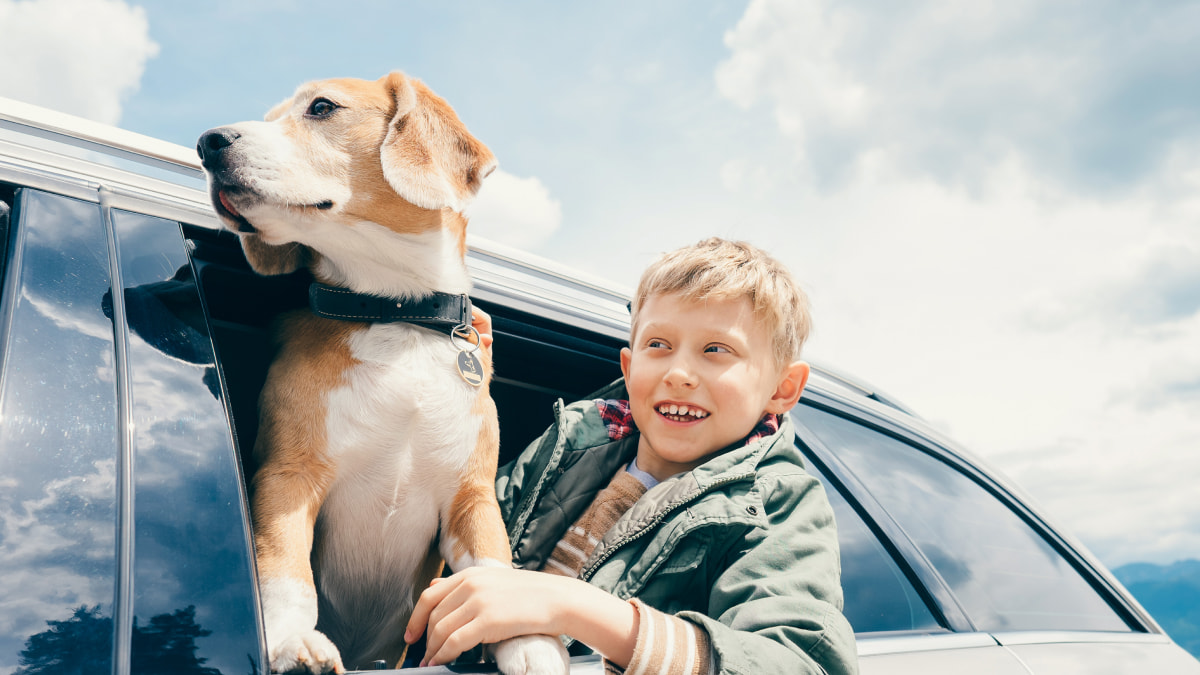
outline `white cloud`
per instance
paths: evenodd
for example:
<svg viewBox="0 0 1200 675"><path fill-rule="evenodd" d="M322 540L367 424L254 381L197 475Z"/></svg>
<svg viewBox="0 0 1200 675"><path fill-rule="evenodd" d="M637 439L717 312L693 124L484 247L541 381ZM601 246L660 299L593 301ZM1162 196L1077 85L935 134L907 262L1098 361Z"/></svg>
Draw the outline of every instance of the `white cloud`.
<svg viewBox="0 0 1200 675"><path fill-rule="evenodd" d="M989 176L984 193L973 196L928 180L856 178L842 191L810 201L810 216L835 232L811 253L786 245L784 256L803 261L816 303L817 331L811 351L837 364L853 364L853 371L896 395L1021 482L1073 531L1115 565L1143 558L1163 562L1200 555L1200 506L1185 475L1200 475L1200 416L1196 415L1197 397L1186 395L1198 380L1194 346L1200 343L1200 314L1192 303L1188 315L1172 316L1153 308L1154 324L1132 324L1129 317L1171 301L1175 287L1143 272L1169 241L1181 255L1195 239L1193 218L1163 219L1154 199L1135 197L1099 204L1068 192L1038 197L1035 179L1015 166ZM1028 317L1040 311L1047 320L1033 324ZM1174 272L1166 265L1150 269Z"/></svg>
<svg viewBox="0 0 1200 675"><path fill-rule="evenodd" d="M121 118L122 102L138 88L147 61L157 55L160 47L150 39L145 11L118 0L0 0L0 24L3 28L0 52L0 95L115 125Z"/></svg>
<svg viewBox="0 0 1200 675"><path fill-rule="evenodd" d="M766 101L781 132L791 140L822 185L836 185L859 162L873 153L885 153L909 170L933 175L944 181L973 185L979 172L1015 150L1043 177L1104 190L1125 187L1160 167L1173 141L1183 136L1200 138L1193 84L1200 71L1200 5L1185 3L1149 8L1114 1L1073 6L1050 2L963 3L952 0L926 0L898 5L830 0L754 0L725 40L732 54L716 71L718 89L743 108Z"/></svg>
<svg viewBox="0 0 1200 675"><path fill-rule="evenodd" d="M520 249L535 250L559 228L562 222L562 212L561 203L552 197L548 188L536 177L522 178L497 170L489 176L468 211L470 232L474 234Z"/></svg>
<svg viewBox="0 0 1200 675"><path fill-rule="evenodd" d="M805 280L814 300L816 330L809 354L881 386L1013 477L1110 564L1200 556L1200 504L1184 475L1200 475L1199 363L1194 352L1200 341L1200 200L1200 130L1191 99L1167 87L1179 73L1194 70L1171 60L1196 48L1182 45L1184 32L1200 39L1200 23L1180 24L1197 6L1168 8L1156 16L1113 3L1101 20L1088 7L1077 16L1052 3L967 4L935 1L906 5L905 12L847 2L754 0L726 39L731 55L715 72L719 91L751 116L764 106L801 169L762 147L756 156L729 158L720 175L730 192L744 192L750 167L764 166L764 175L793 176L763 197L763 209L785 213L746 238L767 242Z"/></svg>

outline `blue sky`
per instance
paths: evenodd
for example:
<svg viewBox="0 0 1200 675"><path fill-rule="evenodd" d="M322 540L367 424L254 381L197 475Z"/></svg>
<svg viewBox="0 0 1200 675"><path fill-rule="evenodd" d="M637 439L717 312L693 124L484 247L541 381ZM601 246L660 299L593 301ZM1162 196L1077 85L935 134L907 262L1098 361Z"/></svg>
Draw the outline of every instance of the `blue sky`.
<svg viewBox="0 0 1200 675"><path fill-rule="evenodd" d="M1043 1L882 3L823 0L608 2L416 2L0 0L0 62L23 67L0 69L0 93L190 146L210 126L256 118L306 80L337 76L376 78L395 68L419 77L448 100L501 161L472 210L471 231L629 287L654 255L712 234L751 240L776 252L803 281L814 302L816 328L810 358L877 384L1013 478L1109 564L1200 558L1200 504L1192 484L1200 470L1200 134L1200 2Z"/></svg>

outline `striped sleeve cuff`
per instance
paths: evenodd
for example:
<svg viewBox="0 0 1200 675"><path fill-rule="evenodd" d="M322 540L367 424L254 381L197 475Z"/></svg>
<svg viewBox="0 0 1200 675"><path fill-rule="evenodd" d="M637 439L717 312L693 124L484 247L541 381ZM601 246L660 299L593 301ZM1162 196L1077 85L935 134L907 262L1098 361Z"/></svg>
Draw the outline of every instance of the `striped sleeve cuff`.
<svg viewBox="0 0 1200 675"><path fill-rule="evenodd" d="M714 672L710 642L707 632L697 624L657 610L635 599L631 601L639 613L639 625L635 648L630 662L625 671L625 675L710 675Z"/></svg>

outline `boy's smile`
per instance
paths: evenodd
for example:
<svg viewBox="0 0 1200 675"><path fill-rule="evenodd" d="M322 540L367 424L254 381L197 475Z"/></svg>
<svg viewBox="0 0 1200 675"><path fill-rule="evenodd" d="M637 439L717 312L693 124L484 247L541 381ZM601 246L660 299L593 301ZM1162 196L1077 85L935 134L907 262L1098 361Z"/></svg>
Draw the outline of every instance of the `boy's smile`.
<svg viewBox="0 0 1200 675"><path fill-rule="evenodd" d="M660 405L657 409L660 414L667 418L681 423L685 423L701 419L708 416L708 412L703 410L696 406L690 406L686 404L679 405L672 403L665 403Z"/></svg>
<svg viewBox="0 0 1200 675"><path fill-rule="evenodd" d="M801 361L781 369L775 361L769 333L755 318L750 300L744 297L694 302L676 294L650 296L642 304L630 348L622 350L622 364L632 415L639 431L638 466L660 480L695 467L749 434L765 413L785 413L799 397L808 369Z"/></svg>

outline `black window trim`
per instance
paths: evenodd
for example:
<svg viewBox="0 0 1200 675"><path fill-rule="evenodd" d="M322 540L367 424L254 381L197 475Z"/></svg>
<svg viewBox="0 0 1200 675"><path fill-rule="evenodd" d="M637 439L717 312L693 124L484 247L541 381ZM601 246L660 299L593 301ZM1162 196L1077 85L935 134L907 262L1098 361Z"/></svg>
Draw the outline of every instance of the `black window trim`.
<svg viewBox="0 0 1200 675"><path fill-rule="evenodd" d="M1021 499L1018 491L980 470L974 459L969 459L963 452L876 413L818 392L807 392L801 402L909 445L965 475L1011 510L1062 556L1129 626L1133 633L1161 633L1161 628L1115 586L1117 582L1080 553L1079 544L1064 537L1050 522ZM864 510L859 514L880 526L896 549L922 580L928 579L934 585L927 590L940 601L944 598L952 601L952 606L936 608L946 613L951 629L957 632L969 632L975 629L947 583L882 505L871 496L871 492L809 428L794 417L799 438L809 447L831 477L847 488L847 498L859 502ZM962 623L955 619L954 607L961 613Z"/></svg>

